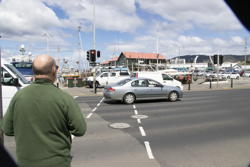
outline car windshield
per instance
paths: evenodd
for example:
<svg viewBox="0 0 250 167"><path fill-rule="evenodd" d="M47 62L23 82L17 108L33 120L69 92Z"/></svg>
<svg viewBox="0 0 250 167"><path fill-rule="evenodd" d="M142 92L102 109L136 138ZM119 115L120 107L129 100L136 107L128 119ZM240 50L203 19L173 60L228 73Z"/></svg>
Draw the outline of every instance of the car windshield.
<svg viewBox="0 0 250 167"><path fill-rule="evenodd" d="M122 80L116 84L121 86L127 83L132 80L131 78L127 78L127 79Z"/></svg>
<svg viewBox="0 0 250 167"><path fill-rule="evenodd" d="M14 66L9 64L5 64L6 67L19 79L25 84L29 84L30 82L17 70Z"/></svg>

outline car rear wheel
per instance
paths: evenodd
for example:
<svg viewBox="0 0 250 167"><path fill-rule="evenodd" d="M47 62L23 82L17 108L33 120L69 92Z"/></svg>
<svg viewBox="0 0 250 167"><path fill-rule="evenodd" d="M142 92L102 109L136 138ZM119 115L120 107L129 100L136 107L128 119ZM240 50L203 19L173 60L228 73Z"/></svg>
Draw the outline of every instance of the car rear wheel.
<svg viewBox="0 0 250 167"><path fill-rule="evenodd" d="M168 99L172 102L176 101L178 98L178 93L174 91L170 93Z"/></svg>
<svg viewBox="0 0 250 167"><path fill-rule="evenodd" d="M124 103L129 104L133 104L135 100L135 95L131 94L133 93L129 93L125 95L123 99Z"/></svg>

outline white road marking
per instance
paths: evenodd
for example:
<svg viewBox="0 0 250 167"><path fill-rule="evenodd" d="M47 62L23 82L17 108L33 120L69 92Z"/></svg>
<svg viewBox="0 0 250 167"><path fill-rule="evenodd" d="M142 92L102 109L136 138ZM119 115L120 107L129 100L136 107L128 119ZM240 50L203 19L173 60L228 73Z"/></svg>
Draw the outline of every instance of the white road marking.
<svg viewBox="0 0 250 167"><path fill-rule="evenodd" d="M146 136L146 134L142 126L139 126L139 130L140 130L142 136Z"/></svg>
<svg viewBox="0 0 250 167"><path fill-rule="evenodd" d="M154 157L151 149L150 144L148 141L144 141L144 142L146 149L149 159L154 159ZM139 129L142 136L146 136L146 134L143 127L141 126L139 126ZM135 115L137 116L138 114L138 110L137 112L136 107L137 106L133 105ZM137 119L138 124L141 125L141 119Z"/></svg>
<svg viewBox="0 0 250 167"><path fill-rule="evenodd" d="M88 119L93 115L92 111L91 114L90 112L86 118Z"/></svg>
<svg viewBox="0 0 250 167"><path fill-rule="evenodd" d="M138 115L138 111L136 110L134 110L135 115Z"/></svg>
<svg viewBox="0 0 250 167"><path fill-rule="evenodd" d="M74 96L74 100L75 99L80 96Z"/></svg>
<svg viewBox="0 0 250 167"><path fill-rule="evenodd" d="M88 114L89 115L85 118L89 119L97 109L101 104L104 99L103 97L101 100L93 110L92 108L92 112Z"/></svg>
<svg viewBox="0 0 250 167"><path fill-rule="evenodd" d="M149 159L154 159L154 158L150 145L151 144L147 141L144 142L146 149Z"/></svg>
<svg viewBox="0 0 250 167"><path fill-rule="evenodd" d="M95 112L97 108L96 107L91 111L94 112Z"/></svg>
<svg viewBox="0 0 250 167"><path fill-rule="evenodd" d="M141 119L137 119L138 124L141 124Z"/></svg>
<svg viewBox="0 0 250 167"><path fill-rule="evenodd" d="M102 98L100 102L100 103L103 102L104 98Z"/></svg>

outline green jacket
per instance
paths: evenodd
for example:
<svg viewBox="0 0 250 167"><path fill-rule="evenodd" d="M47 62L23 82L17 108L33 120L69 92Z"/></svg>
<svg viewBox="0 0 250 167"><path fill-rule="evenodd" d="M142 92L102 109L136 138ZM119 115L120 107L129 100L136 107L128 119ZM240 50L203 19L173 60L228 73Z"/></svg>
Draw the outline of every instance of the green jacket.
<svg viewBox="0 0 250 167"><path fill-rule="evenodd" d="M30 85L17 92L13 98L3 119L2 126L4 133L8 136L15 136L16 144L16 151L18 164L22 167L69 167L71 162L71 157L70 153L71 145L71 134L78 136L84 136L86 129L86 123L80 110L79 106L71 96L56 87L46 79L36 79L36 81Z"/></svg>

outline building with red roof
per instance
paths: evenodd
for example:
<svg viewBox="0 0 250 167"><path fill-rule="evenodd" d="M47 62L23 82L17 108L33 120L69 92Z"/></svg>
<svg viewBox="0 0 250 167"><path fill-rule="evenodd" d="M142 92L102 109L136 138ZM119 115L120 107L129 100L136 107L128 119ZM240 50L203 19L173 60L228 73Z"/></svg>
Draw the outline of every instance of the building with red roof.
<svg viewBox="0 0 250 167"><path fill-rule="evenodd" d="M165 57L163 55L155 53L150 53L132 52L121 52L120 56L119 57L115 57L110 60L100 63L104 66L124 66L129 68L130 70L135 69L141 68L143 66L149 66L156 67L158 61L158 66L165 66L165 65L167 61Z"/></svg>

